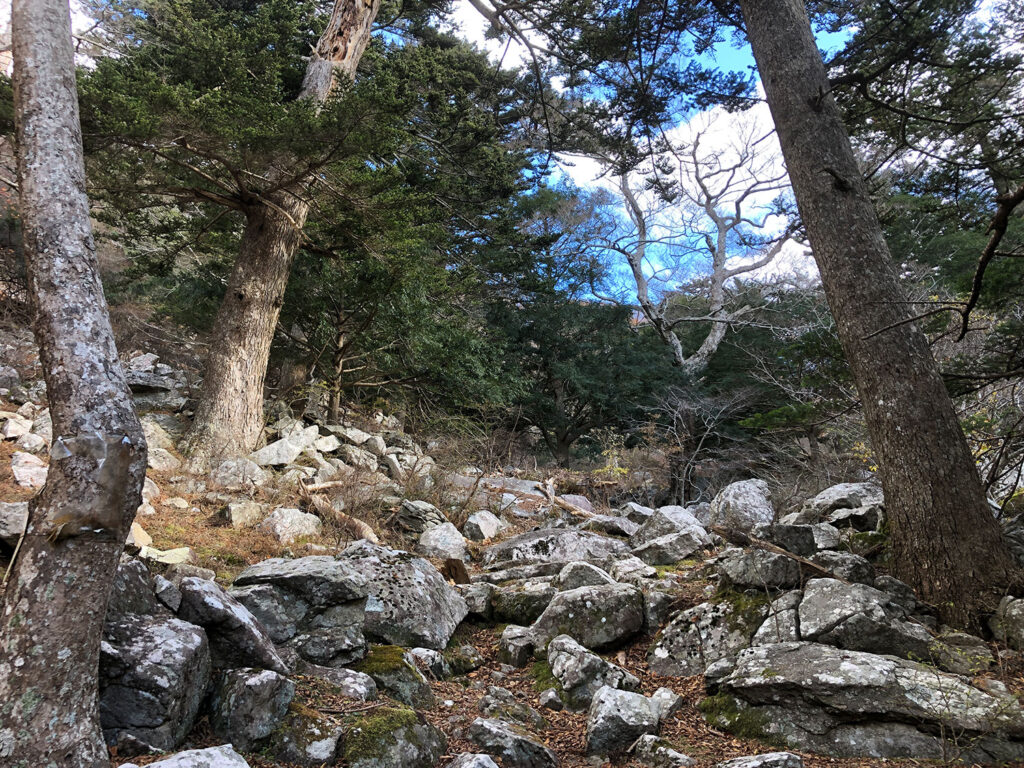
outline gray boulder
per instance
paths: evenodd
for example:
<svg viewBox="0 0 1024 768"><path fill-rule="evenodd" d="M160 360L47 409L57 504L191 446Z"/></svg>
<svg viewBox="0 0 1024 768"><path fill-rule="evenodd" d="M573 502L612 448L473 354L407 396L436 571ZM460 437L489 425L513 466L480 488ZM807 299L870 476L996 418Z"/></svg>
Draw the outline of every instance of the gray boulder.
<svg viewBox="0 0 1024 768"><path fill-rule="evenodd" d="M590 649L610 648L621 644L642 630L644 619L644 604L642 591L632 585L620 584L611 584L602 586L589 586L558 593L530 629L536 647L543 647L557 635L567 634L584 646Z"/></svg>
<svg viewBox="0 0 1024 768"><path fill-rule="evenodd" d="M130 614L152 615L158 612L158 605L154 588L153 578L145 564L134 558L122 556L122 560L118 565L108 602L106 618L110 620Z"/></svg>
<svg viewBox="0 0 1024 768"><path fill-rule="evenodd" d="M715 768L803 768L804 764L801 756L788 752L774 752L751 756L735 758L717 764Z"/></svg>
<svg viewBox="0 0 1024 768"><path fill-rule="evenodd" d="M230 491L251 491L266 484L269 479L269 474L256 463L246 458L240 457L224 461L212 470L210 476L210 483L212 487Z"/></svg>
<svg viewBox="0 0 1024 768"><path fill-rule="evenodd" d="M410 500L403 500L396 516L396 523L399 527L413 535L418 536L431 527L442 525L448 522L444 514L433 505L426 501Z"/></svg>
<svg viewBox="0 0 1024 768"><path fill-rule="evenodd" d="M263 755L275 761L310 768L320 768L334 763L344 730L331 719L320 713L307 707L289 709L283 721L267 740L261 751Z"/></svg>
<svg viewBox="0 0 1024 768"><path fill-rule="evenodd" d="M340 754L343 764L349 768L434 768L447 750L447 741L444 734L411 709L384 707L369 712L350 722Z"/></svg>
<svg viewBox="0 0 1024 768"><path fill-rule="evenodd" d="M501 519L489 511L483 510L470 515L463 528L464 536L473 541L483 541L493 538L507 526Z"/></svg>
<svg viewBox="0 0 1024 768"><path fill-rule="evenodd" d="M249 768L248 764L243 757L236 752L230 743L222 746L191 750L180 752L170 757L148 764L148 766L163 768ZM122 765L122 768L139 768L135 764L127 763Z"/></svg>
<svg viewBox="0 0 1024 768"><path fill-rule="evenodd" d="M12 547L16 545L27 524L28 516L28 502L0 502L0 540Z"/></svg>
<svg viewBox="0 0 1024 768"><path fill-rule="evenodd" d="M635 692L640 686L640 680L627 671L590 652L568 635L559 635L550 642L547 649L547 659L553 675L562 686L564 703L571 709L582 710L588 708L597 691L606 686Z"/></svg>
<svg viewBox="0 0 1024 768"><path fill-rule="evenodd" d="M799 563L786 556L760 549L745 550L734 548L724 551L715 562L715 568L725 583L740 589L784 589L799 586L801 581L801 571Z"/></svg>
<svg viewBox="0 0 1024 768"><path fill-rule="evenodd" d="M353 670L367 675L372 678L378 689L383 690L400 702L416 707L432 707L435 702L433 693L427 680L416 664L415 658L406 650L397 646L372 646L364 658L352 666Z"/></svg>
<svg viewBox="0 0 1024 768"><path fill-rule="evenodd" d="M360 541L348 546L339 557L364 577L369 594L365 612L365 632L370 639L387 644L444 650L455 630L468 613L466 602L429 561L406 553Z"/></svg>
<svg viewBox="0 0 1024 768"><path fill-rule="evenodd" d="M660 675L685 677L704 673L708 666L721 659L731 657L748 646L754 633L763 622L768 612L766 602L762 598L737 595L731 600L704 603L679 614L657 635L648 653L648 664L651 670Z"/></svg>
<svg viewBox="0 0 1024 768"><path fill-rule="evenodd" d="M467 739L478 746L483 752L499 758L504 768L557 768L558 762L555 754L537 739L521 731L498 719L477 718L468 729Z"/></svg>
<svg viewBox="0 0 1024 768"><path fill-rule="evenodd" d="M592 515L579 527L583 530L595 531L615 536L631 537L640 529L640 525L626 517L610 515Z"/></svg>
<svg viewBox="0 0 1024 768"><path fill-rule="evenodd" d="M650 699L640 694L605 686L597 691L588 710L586 732L586 754L591 755L623 755L641 735L657 733L659 726L659 716Z"/></svg>
<svg viewBox="0 0 1024 768"><path fill-rule="evenodd" d="M697 764L694 759L678 751L667 741L653 734L647 734L640 737L633 748L632 753L633 757L644 765L653 768L690 768Z"/></svg>
<svg viewBox="0 0 1024 768"><path fill-rule="evenodd" d="M277 652L271 639L254 616L244 605L227 593L217 583L193 577L187 577L180 581L181 602L178 609L179 618L204 628L209 639L211 659L214 666L223 668L244 667L254 667L272 670L287 675L288 669Z"/></svg>
<svg viewBox="0 0 1024 768"><path fill-rule="evenodd" d="M845 510L884 505L884 498L881 487L875 483L868 482L864 483L843 483L832 486L822 491L802 505L800 516L810 523L820 522L837 510Z"/></svg>
<svg viewBox="0 0 1024 768"><path fill-rule="evenodd" d="M563 591L586 586L599 586L616 582L607 572L589 563L582 561L575 561L565 565L555 578L554 583L558 590Z"/></svg>
<svg viewBox="0 0 1024 768"><path fill-rule="evenodd" d="M446 768L500 768L489 755L472 753L463 753L447 764Z"/></svg>
<svg viewBox="0 0 1024 768"><path fill-rule="evenodd" d="M965 760L986 763L1024 760L1024 713L1019 702L1006 692L980 690L963 677L948 674L918 662L804 642L766 645L741 651L732 670L712 681L717 692L713 707L703 707L706 716L720 727L731 728L741 721L747 734L754 729L794 747L831 755L875 758L906 757L940 759L951 750ZM943 735L958 737L956 743L943 744Z"/></svg>
<svg viewBox="0 0 1024 768"><path fill-rule="evenodd" d="M703 548L707 544L703 541L707 536L698 536L690 532L669 534L653 539L633 549L633 554L646 563L653 565L673 565L689 557Z"/></svg>
<svg viewBox="0 0 1024 768"><path fill-rule="evenodd" d="M100 648L99 701L101 723L107 743L115 744L122 733L158 749L171 750L181 744L192 727L205 694L210 674L210 655L206 636L202 629L179 619L127 616L106 623Z"/></svg>
<svg viewBox="0 0 1024 768"><path fill-rule="evenodd" d="M827 570L838 578L852 582L873 585L875 578L875 569L865 558L849 552L837 551L820 551L808 559Z"/></svg>
<svg viewBox="0 0 1024 768"><path fill-rule="evenodd" d="M572 529L542 529L524 533L488 547L483 559L485 566L507 561L540 563L564 563L581 560L597 561L614 554L624 553L629 549L624 542L592 532Z"/></svg>
<svg viewBox="0 0 1024 768"><path fill-rule="evenodd" d="M771 504L768 485L764 480L751 479L732 483L720 491L713 500L709 512L709 526L720 526L728 529L748 532L757 525L771 523L774 519L774 510Z"/></svg>
<svg viewBox="0 0 1024 768"><path fill-rule="evenodd" d="M495 718L508 722L517 723L533 729L543 729L546 724L542 715L530 706L518 700L513 692L498 686L488 686L486 694L478 701L477 708L481 715L487 718Z"/></svg>
<svg viewBox="0 0 1024 768"><path fill-rule="evenodd" d="M994 616L990 619L989 624L994 636L1000 641L1017 650L1024 650L1024 600L1007 596L1002 599Z"/></svg>
<svg viewBox="0 0 1024 768"><path fill-rule="evenodd" d="M798 610L800 638L852 650L890 654L907 658L926 659L930 658L931 634L922 625L905 620L904 610L891 601L885 593L863 584L848 584L832 579L814 579L807 584Z"/></svg>
<svg viewBox="0 0 1024 768"><path fill-rule="evenodd" d="M426 557L463 560L468 557L466 541L455 525L449 522L430 527L421 534L416 547L416 552Z"/></svg>
<svg viewBox="0 0 1024 768"><path fill-rule="evenodd" d="M493 614L497 619L521 625L531 624L541 615L558 592L557 588L546 581L527 581L523 583L514 584L494 589L492 597Z"/></svg>
<svg viewBox="0 0 1024 768"><path fill-rule="evenodd" d="M285 677L273 671L243 668L230 670L220 675L214 686L209 705L211 729L216 736L229 742L235 747L244 751L251 751L260 742L270 736L283 720L295 693L295 685Z"/></svg>
<svg viewBox="0 0 1024 768"><path fill-rule="evenodd" d="M710 540L704 528L696 518L685 508L677 506L666 506L652 512L636 532L630 536L630 545L635 548L660 537L671 534L688 533L702 546L710 544Z"/></svg>
<svg viewBox="0 0 1024 768"><path fill-rule="evenodd" d="M803 597L802 591L793 591L784 594L771 603L767 617L755 633L751 641L751 645L762 645L783 642L795 641L800 639L797 609Z"/></svg>
<svg viewBox="0 0 1024 768"><path fill-rule="evenodd" d="M259 524L259 529L267 532L283 544L290 544L298 539L318 536L322 530L322 523L319 517L302 511L296 508L277 508Z"/></svg>

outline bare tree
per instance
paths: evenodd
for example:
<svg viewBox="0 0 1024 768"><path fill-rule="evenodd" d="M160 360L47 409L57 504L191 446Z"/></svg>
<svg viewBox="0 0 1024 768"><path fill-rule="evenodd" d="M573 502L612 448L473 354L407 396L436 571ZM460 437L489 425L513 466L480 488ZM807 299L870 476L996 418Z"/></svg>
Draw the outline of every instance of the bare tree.
<svg viewBox="0 0 1024 768"><path fill-rule="evenodd" d="M873 448L880 468L892 533L892 560L896 574L916 589L923 599L936 605L944 622L976 626L981 616L1019 576L989 508L976 467L924 334L914 323L860 169L834 99L803 3L798 0L740 0L740 7L783 150L799 209L815 256L842 346L855 378Z"/></svg>
<svg viewBox="0 0 1024 768"><path fill-rule="evenodd" d="M243 212L247 217L239 249L211 335L212 341L202 389L193 424L182 445L193 471L203 471L217 458L250 452L257 444L263 429L263 387L272 342L292 264L301 244L304 226L311 207L310 190L313 171L282 156L267 172L264 190L245 189ZM339 78L352 79L369 39L381 0L335 0L328 24L311 56L299 98L321 106L329 99Z"/></svg>
<svg viewBox="0 0 1024 768"><path fill-rule="evenodd" d="M12 580L5 593L0 618L0 763L17 768L53 765L68 768L107 766L109 762L100 727L97 701L99 648L107 600L128 528L140 501L146 463L145 444L115 347L99 276L86 195L68 0L14 0L12 14L14 66L14 97L20 196L29 282L35 310L35 329L53 423L54 443L46 486L30 503L28 526L12 566Z"/></svg>
<svg viewBox="0 0 1024 768"><path fill-rule="evenodd" d="M696 126L691 138L677 145L668 140L665 149L649 166L617 176L617 185L632 227L609 241L608 246L623 257L632 274L641 311L671 350L674 363L691 376L700 376L730 328L753 309L749 306L730 307L729 285L739 278L751 275L773 262L789 240L790 228L777 235L771 228L778 217L774 199L789 187L772 132L762 133L755 121L732 118L728 127L719 115ZM677 290L668 285L686 272L697 273L701 296L706 302L706 312L698 315L675 312L672 299ZM687 355L678 331L683 324L704 323L710 326L698 348ZM714 147L715 135L733 131L733 140Z"/></svg>

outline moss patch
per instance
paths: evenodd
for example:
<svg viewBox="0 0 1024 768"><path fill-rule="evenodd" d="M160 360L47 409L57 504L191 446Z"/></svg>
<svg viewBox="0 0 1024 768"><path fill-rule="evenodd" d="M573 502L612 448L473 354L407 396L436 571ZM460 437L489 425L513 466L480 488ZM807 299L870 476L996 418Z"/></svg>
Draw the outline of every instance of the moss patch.
<svg viewBox="0 0 1024 768"><path fill-rule="evenodd" d="M703 699L697 706L708 722L724 729L740 738L756 740L774 746L784 746L779 738L768 731L768 718L753 709L741 709L736 699L724 692Z"/></svg>
<svg viewBox="0 0 1024 768"><path fill-rule="evenodd" d="M560 682L554 675L548 662L541 660L533 663L530 667L528 673L532 680L534 689L538 692L542 692L550 688L554 688L561 693L562 687Z"/></svg>
<svg viewBox="0 0 1024 768"><path fill-rule="evenodd" d="M731 614L728 619L728 625L731 630L746 633L753 633L763 620L771 603L771 599L767 594L756 592L742 592L726 588L715 595L712 602L731 605Z"/></svg>
<svg viewBox="0 0 1024 768"><path fill-rule="evenodd" d="M414 709L381 707L364 714L346 719L343 753L345 764L350 765L357 760L369 758L382 757L387 753L387 749L397 743L396 732L406 730L406 737L413 738L412 729L419 721Z"/></svg>
<svg viewBox="0 0 1024 768"><path fill-rule="evenodd" d="M382 645L380 646L372 646L365 657L350 667L355 670L371 676L384 674L405 668L410 666L404 657L405 649L401 647L392 645Z"/></svg>

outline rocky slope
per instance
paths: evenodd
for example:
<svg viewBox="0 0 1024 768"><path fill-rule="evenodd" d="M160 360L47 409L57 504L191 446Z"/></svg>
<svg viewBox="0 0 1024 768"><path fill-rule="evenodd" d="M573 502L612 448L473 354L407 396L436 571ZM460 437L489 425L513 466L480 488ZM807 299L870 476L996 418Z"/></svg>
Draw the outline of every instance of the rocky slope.
<svg viewBox="0 0 1024 768"><path fill-rule="evenodd" d="M986 639L940 627L928 607L868 557L884 538L885 508L879 488L868 483L835 485L780 520L761 480L729 484L707 505L653 509L633 503L606 509L524 478L445 472L393 422L316 424L282 415L269 426L266 447L216 467L207 478L181 474L174 446L186 379L148 355L130 362L151 448L151 475L108 610L100 670L102 724L119 763L225 767L284 765L537 767L599 765L776 767L877 764L878 759L962 759L981 763L1024 762L1024 714L1019 650L1024 644L1024 602L1007 597ZM10 475L0 475L0 540L10 551L24 524L25 500L44 479L49 432L42 391L12 369L0 383L0 444ZM372 520L377 542L358 537L345 515Z"/></svg>

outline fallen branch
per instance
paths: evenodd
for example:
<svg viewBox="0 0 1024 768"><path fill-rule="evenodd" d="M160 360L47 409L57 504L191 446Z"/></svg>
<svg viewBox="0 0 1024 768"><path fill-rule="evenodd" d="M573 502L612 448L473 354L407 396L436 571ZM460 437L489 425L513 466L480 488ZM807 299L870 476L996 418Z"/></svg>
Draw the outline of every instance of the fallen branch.
<svg viewBox="0 0 1024 768"><path fill-rule="evenodd" d="M784 556L797 562L821 576L834 579L849 585L850 582L827 569L805 558L776 545L735 529L730 529L720 526L711 526L711 530L730 543L740 546L748 546Z"/></svg>
<svg viewBox="0 0 1024 768"><path fill-rule="evenodd" d="M332 518L356 537L366 540L373 544L379 544L380 542L375 532L367 523L338 510L333 507L327 497L320 495L315 495L309 490L310 486L299 483L300 497L322 517ZM320 487L331 483L321 483Z"/></svg>

